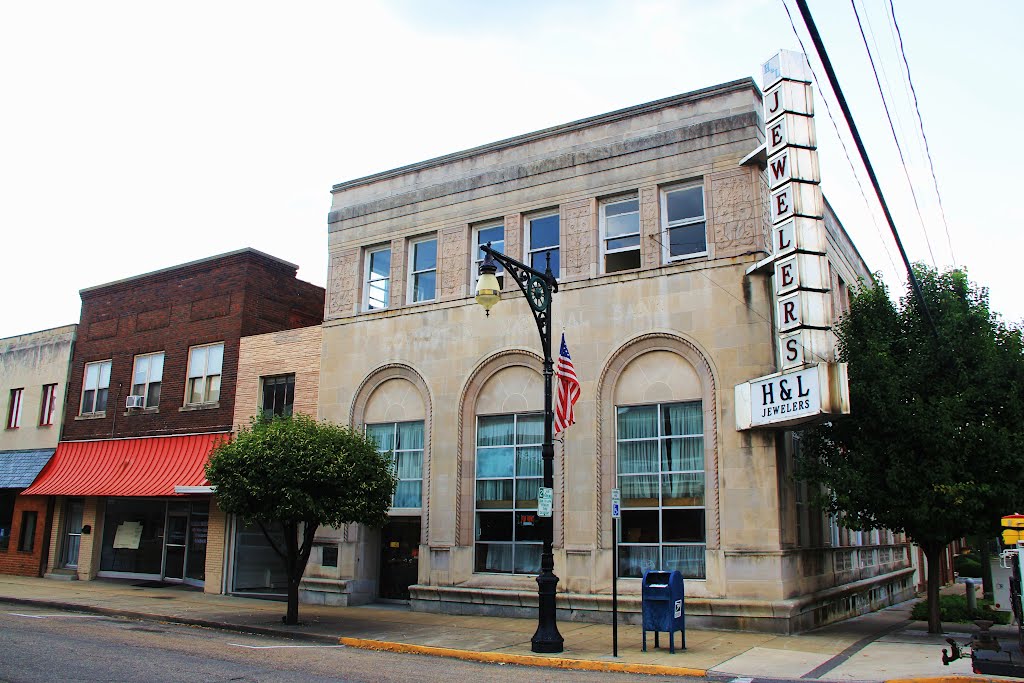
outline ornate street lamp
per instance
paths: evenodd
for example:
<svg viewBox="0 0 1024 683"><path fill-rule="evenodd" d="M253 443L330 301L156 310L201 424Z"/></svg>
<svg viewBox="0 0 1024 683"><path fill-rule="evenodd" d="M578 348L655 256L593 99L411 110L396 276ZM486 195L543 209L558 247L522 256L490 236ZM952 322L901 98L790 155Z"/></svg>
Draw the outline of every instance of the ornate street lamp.
<svg viewBox="0 0 1024 683"><path fill-rule="evenodd" d="M501 264L509 275L514 278L530 306L540 335L544 358L544 440L542 448L543 470L543 487L550 492L553 488L553 432L554 416L552 398L553 362L551 352L551 316L552 294L557 291L557 282L550 268L550 251L547 255L546 271L542 273L493 249L489 244L479 247L486 257L479 267L479 277L476 288L476 301L485 308L488 316L490 309L500 301L500 288L496 277L497 267L496 262ZM543 540L540 573L537 577L538 589L538 627L531 641L531 650L536 653L558 653L563 651L563 640L556 625L556 593L558 578L553 571L553 516L541 517L538 510L537 522L541 529ZM542 497L538 492L538 503Z"/></svg>

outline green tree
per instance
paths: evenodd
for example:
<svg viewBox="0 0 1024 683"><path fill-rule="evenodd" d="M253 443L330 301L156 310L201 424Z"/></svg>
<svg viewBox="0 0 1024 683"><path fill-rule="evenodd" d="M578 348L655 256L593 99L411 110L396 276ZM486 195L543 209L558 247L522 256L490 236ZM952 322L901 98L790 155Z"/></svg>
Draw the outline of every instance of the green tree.
<svg viewBox="0 0 1024 683"><path fill-rule="evenodd" d="M923 549L928 561L929 633L941 633L939 610L940 554L951 541L975 533L994 534L1001 516L1019 510L1024 496L1024 354L1020 327L1005 324L989 307L987 290L971 283L960 269L941 272L919 265L914 268L938 334L909 292L896 305L883 284L861 287L837 327L840 359L848 363L851 413L803 432L796 476L818 485L824 493L819 502L852 529L886 528L905 533Z"/></svg>
<svg viewBox="0 0 1024 683"><path fill-rule="evenodd" d="M317 528L322 525L338 527L344 524L358 523L373 527L384 526L397 481L389 457L378 452L375 444L361 432L299 414L289 417L257 420L214 450L206 467L206 474L222 509L258 526L284 563L288 582L287 624L298 624L298 592ZM284 547L275 541L269 532L276 524L283 531Z"/></svg>

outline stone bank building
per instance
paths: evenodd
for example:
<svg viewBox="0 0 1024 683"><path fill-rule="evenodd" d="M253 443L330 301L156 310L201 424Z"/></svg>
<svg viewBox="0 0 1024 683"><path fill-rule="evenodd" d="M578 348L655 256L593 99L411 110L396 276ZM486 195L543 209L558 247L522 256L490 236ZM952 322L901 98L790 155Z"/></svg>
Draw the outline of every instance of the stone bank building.
<svg viewBox="0 0 1024 683"><path fill-rule="evenodd" d="M791 478L794 437L785 430L737 431L733 386L777 371L771 277L751 268L771 252L761 93L753 81L745 79L589 118L335 185L329 221L329 277L322 341L318 414L332 421L364 426L394 458L400 480L389 525L380 531L358 528L321 532L320 545L339 548L330 571L312 561L310 573L332 602L355 604L379 597L408 598L414 609L443 612L534 615L541 540L535 526L543 428L543 382L539 338L528 306L511 277L503 278L503 301L487 318L472 297L483 243L540 269L549 256L560 287L553 304L553 332L564 332L582 388L575 419L555 452L554 545L560 619L606 620L610 617L613 543L610 494L620 488L619 591L625 612L639 613L640 577L646 568L679 569L686 578L687 616L694 624L790 632L876 608L909 594L911 572L906 544L887 532L851 533L809 508L805 492ZM825 204L832 313L843 313L849 284L871 275L846 233Z"/></svg>

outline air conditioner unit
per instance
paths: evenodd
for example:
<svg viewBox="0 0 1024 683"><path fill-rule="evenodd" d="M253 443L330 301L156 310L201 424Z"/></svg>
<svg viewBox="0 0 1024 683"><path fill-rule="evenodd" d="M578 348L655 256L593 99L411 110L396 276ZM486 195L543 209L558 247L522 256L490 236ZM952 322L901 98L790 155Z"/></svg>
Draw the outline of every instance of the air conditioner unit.
<svg viewBox="0 0 1024 683"><path fill-rule="evenodd" d="M145 408L145 397L141 395L128 395L126 401L126 409L139 408Z"/></svg>

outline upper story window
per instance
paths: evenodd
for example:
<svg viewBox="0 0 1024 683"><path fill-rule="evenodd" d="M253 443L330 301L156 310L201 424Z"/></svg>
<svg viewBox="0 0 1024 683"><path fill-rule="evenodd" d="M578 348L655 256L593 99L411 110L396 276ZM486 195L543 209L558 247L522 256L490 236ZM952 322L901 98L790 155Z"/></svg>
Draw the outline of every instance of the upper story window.
<svg viewBox="0 0 1024 683"><path fill-rule="evenodd" d="M164 362L164 352L153 353L135 356L131 395L144 397L144 406L148 408L158 406L162 381L162 374Z"/></svg>
<svg viewBox="0 0 1024 683"><path fill-rule="evenodd" d="M671 187L663 190L661 195L662 207L664 261L672 261L707 253L706 230L703 185L688 185Z"/></svg>
<svg viewBox="0 0 1024 683"><path fill-rule="evenodd" d="M47 384L42 386L40 418L39 421L40 426L49 426L54 424L54 419L57 406L57 398L56 394L57 384Z"/></svg>
<svg viewBox="0 0 1024 683"><path fill-rule="evenodd" d="M471 291L475 291L475 286L479 273L479 267L485 256L479 247L488 244L497 252L505 254L504 224L493 225L481 226L474 229L474 255L472 284ZM504 287L503 266L496 263L497 269L496 274L500 287Z"/></svg>
<svg viewBox="0 0 1024 683"><path fill-rule="evenodd" d="M600 219L604 273L610 273L639 268L641 264L639 202L636 196L607 200L601 204Z"/></svg>
<svg viewBox="0 0 1024 683"><path fill-rule="evenodd" d="M363 310L376 310L388 308L389 303L391 255L390 246L368 249L365 256L363 290Z"/></svg>
<svg viewBox="0 0 1024 683"><path fill-rule="evenodd" d="M186 404L192 404L213 403L219 401L224 347L224 343L216 343L207 345L192 347L189 352L188 376L186 392Z"/></svg>
<svg viewBox="0 0 1024 683"><path fill-rule="evenodd" d="M80 414L84 415L105 412L106 408L112 360L86 363Z"/></svg>
<svg viewBox="0 0 1024 683"><path fill-rule="evenodd" d="M390 453L395 473L399 479L391 506L397 508L420 508L422 504L424 429L423 421L374 424L366 425L366 435L376 443L379 452Z"/></svg>
<svg viewBox="0 0 1024 683"><path fill-rule="evenodd" d="M410 243L409 254L409 273L408 290L410 303L433 301L436 297L437 255L437 240L436 236L414 240Z"/></svg>
<svg viewBox="0 0 1024 683"><path fill-rule="evenodd" d="M543 273L547 266L547 256L550 255L550 264L553 275L557 278L560 274L559 244L560 236L560 222L558 212L526 218L526 262L533 268Z"/></svg>
<svg viewBox="0 0 1024 683"><path fill-rule="evenodd" d="M10 389L10 397L7 421L7 429L15 429L20 427L22 408L22 404L23 388Z"/></svg>
<svg viewBox="0 0 1024 683"><path fill-rule="evenodd" d="M293 414L295 374L289 374L262 378L262 415L266 418L272 418L276 416L286 417Z"/></svg>
<svg viewBox="0 0 1024 683"><path fill-rule="evenodd" d="M840 316L847 314L850 310L850 289L844 280L841 276L837 276L838 302Z"/></svg>

